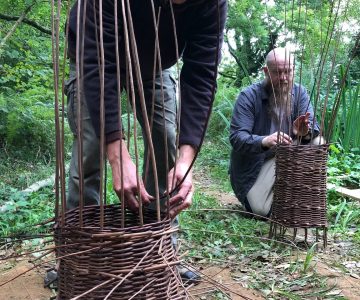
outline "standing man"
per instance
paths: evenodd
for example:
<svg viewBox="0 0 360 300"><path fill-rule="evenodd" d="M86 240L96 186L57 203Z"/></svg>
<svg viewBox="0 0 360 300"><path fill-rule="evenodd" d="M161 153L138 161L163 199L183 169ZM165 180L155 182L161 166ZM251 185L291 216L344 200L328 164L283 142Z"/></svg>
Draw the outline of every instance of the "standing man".
<svg viewBox="0 0 360 300"><path fill-rule="evenodd" d="M234 107L230 131L230 140L232 147L229 170L232 187L236 195L247 211L262 216L270 216L273 197L273 187L275 180L275 161L273 148L277 143L290 144L295 142L320 144L319 127L317 123L313 126L314 112L308 95L304 87L293 83L294 77L294 57L286 48L276 48L268 53L266 57L266 65L263 69L265 75L265 79L246 88L240 93ZM318 137L311 141L311 137ZM310 132L313 127L315 132Z"/></svg>
<svg viewBox="0 0 360 300"><path fill-rule="evenodd" d="M223 32L227 9L226 0L130 0L131 16L134 28L146 106L149 120L152 106L152 99L155 98L153 127L151 135L154 146L159 183L160 196L168 191L167 183L171 185L174 177L176 185L182 182L175 195L170 200L170 216L175 217L179 212L191 206L193 192L192 175L190 171L184 181L182 181L191 164L199 147L206 128L207 117L211 110L213 89L215 84L219 52L223 39ZM99 20L102 19L105 78L104 86L106 155L111 166L113 181L113 187L119 198L121 194L121 177L123 180L123 190L126 204L130 209L137 210L139 203L138 194L142 199L142 203L148 204L153 200L155 188L152 176L153 172L150 162L145 182L137 184L136 167L129 154L125 141L120 143L122 136L118 106L115 23L114 0L102 0L102 18L99 13L99 1L88 0L85 8L81 6L80 23L80 31L82 27L83 13L86 12L85 23L83 61L79 62L83 69L84 100L82 99L84 200L86 205L99 204L100 104L101 93L99 59ZM70 169L67 209L79 206L79 182L76 117L75 64L76 60L77 2L70 12L69 27L69 55L71 63L71 75L67 85L69 123L75 136ZM124 21L122 17L122 1L118 0L118 39L121 89L126 89L127 68L124 29ZM177 125L176 84L167 69L177 63L177 52L182 56L183 64L180 77L181 99L179 149L176 149L176 129ZM155 44L156 39L152 6L153 2L156 16L160 15L158 31L162 71L154 60ZM149 150L147 141L144 133L145 121L142 115L138 90L136 90L136 104L137 117L143 129L145 152L145 158ZM177 42L175 39L173 21L170 4L172 3L176 28ZM120 151L121 151L124 174L121 173ZM167 154L165 150L164 134L167 138ZM177 150L178 156L176 168L174 166ZM154 66L157 73L153 79ZM166 164L170 172L166 173ZM166 114L163 118L163 108Z"/></svg>

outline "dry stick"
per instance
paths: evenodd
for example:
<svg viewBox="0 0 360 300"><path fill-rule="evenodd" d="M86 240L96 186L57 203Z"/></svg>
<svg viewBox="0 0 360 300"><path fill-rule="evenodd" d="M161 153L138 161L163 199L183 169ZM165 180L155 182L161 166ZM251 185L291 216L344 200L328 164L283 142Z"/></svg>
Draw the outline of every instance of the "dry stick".
<svg viewBox="0 0 360 300"><path fill-rule="evenodd" d="M139 165L138 154L137 142L136 138L137 136L136 117L137 113L136 109L135 96L133 76L132 61L130 53L130 45L129 38L128 25L125 8L125 0L122 0L122 13L124 25L125 49L126 58L127 66L127 70L129 74L129 84L130 88L133 111L134 121L133 119L134 133L134 145L136 164L136 172L137 186L139 205L139 212L140 224L142 227L144 223L142 209L142 199L140 191ZM126 5L129 5L128 1ZM140 87L137 88L140 89Z"/></svg>
<svg viewBox="0 0 360 300"><path fill-rule="evenodd" d="M15 23L11 29L2 40L0 44L0 51L3 48L6 42L11 36L15 31L16 29L19 25L24 19L27 14L29 13L32 8L36 3L36 1L32 1L34 2L26 8L22 14ZM0 52L1 55L1 51Z"/></svg>
<svg viewBox="0 0 360 300"><path fill-rule="evenodd" d="M81 66L80 65L80 21L82 0L79 0L77 7L78 15L77 13L76 32L76 68L76 72L77 100L77 142L78 162L79 184L79 222L81 227L83 222L82 218L84 201L83 196L84 186L83 163L83 146L82 113L82 108L81 104L82 98L82 87L83 89L82 80L83 80L82 75L80 71ZM63 207L62 221L62 226L64 226L65 222L64 218L66 209Z"/></svg>
<svg viewBox="0 0 360 300"><path fill-rule="evenodd" d="M137 270L137 269L144 260L154 249L160 241L162 239L159 239L145 254L141 259L128 274L124 276L122 280L117 284L116 285L107 295L104 299L105 300L107 300L116 289L130 276L133 272Z"/></svg>
<svg viewBox="0 0 360 300"><path fill-rule="evenodd" d="M156 165L154 147L152 142L150 129L149 122L147 117L147 113L143 87L141 71L140 70L140 65L137 48L132 18L130 5L129 0L127 0L127 8L129 20L130 37L132 42L131 44L133 49L134 59L134 63L138 88L138 93L141 106L142 114L144 120L144 124L146 136L149 143L148 144L150 152L150 155L154 172L155 194L157 210L157 218L160 222L160 203L158 181L157 167ZM142 203L140 198L139 212L143 213L142 212Z"/></svg>
<svg viewBox="0 0 360 300"><path fill-rule="evenodd" d="M116 0L114 2L114 8L115 30L115 43L116 65L117 88L118 100L118 104L119 124L120 128L119 128L121 136L120 141L119 158L120 156L120 182L121 192L120 196L121 206L121 212L122 216L121 223L121 228L125 227L125 208L124 185L124 178L123 173L124 175L123 156L122 149L124 141L122 136L123 132L122 122L121 115L122 117L121 92L121 79L120 68L119 45L119 41L118 18L118 1Z"/></svg>

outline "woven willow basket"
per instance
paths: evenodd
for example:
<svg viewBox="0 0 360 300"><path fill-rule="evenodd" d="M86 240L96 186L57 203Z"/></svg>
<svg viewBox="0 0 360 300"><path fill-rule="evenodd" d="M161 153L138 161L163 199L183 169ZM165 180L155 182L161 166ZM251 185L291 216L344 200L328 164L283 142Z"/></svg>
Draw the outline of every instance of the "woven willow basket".
<svg viewBox="0 0 360 300"><path fill-rule="evenodd" d="M326 182L327 170L328 144L322 145L277 145L275 152L276 166L274 192L274 198L272 212L272 219L286 227L295 228L323 228L327 227L326 211L326 197L327 193Z"/></svg>
<svg viewBox="0 0 360 300"><path fill-rule="evenodd" d="M104 228L100 230L100 206L89 206L83 209L83 228L79 226L79 209L67 212L65 225L55 228L55 239L57 246L57 256L59 260L58 300L71 299L86 293L81 299L105 299L110 292L116 287L108 299L184 299L183 291L179 286L179 277L176 268L177 262L170 235L174 232L169 219L157 223L153 212L144 211L144 225L140 226L139 217L131 212L126 210L124 229L121 225L122 216L120 205L110 205L104 207Z"/></svg>

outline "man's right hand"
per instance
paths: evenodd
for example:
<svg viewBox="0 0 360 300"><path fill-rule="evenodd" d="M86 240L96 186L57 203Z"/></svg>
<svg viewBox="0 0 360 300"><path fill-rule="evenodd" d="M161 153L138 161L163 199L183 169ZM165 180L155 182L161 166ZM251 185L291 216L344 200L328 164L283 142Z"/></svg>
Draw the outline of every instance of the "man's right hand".
<svg viewBox="0 0 360 300"><path fill-rule="evenodd" d="M140 194L140 196L143 204L146 205L150 203L153 197L149 195L145 189L142 179L139 176L139 184L137 181L136 171L136 167L131 158L124 141L120 145L120 140L107 144L107 156L111 166L112 170L113 184L113 188L120 200L121 199L122 187L122 182L121 177L123 180L123 186L125 202L125 205L135 212L139 207L139 201L138 199ZM120 149L122 153L122 165L120 159ZM122 178L121 169L122 167L123 173L123 177Z"/></svg>
<svg viewBox="0 0 360 300"><path fill-rule="evenodd" d="M291 137L286 134L282 132L281 131L278 135L278 132L276 132L272 134L263 138L262 143L262 147L265 148L271 148L277 144L291 144L292 142L292 141Z"/></svg>

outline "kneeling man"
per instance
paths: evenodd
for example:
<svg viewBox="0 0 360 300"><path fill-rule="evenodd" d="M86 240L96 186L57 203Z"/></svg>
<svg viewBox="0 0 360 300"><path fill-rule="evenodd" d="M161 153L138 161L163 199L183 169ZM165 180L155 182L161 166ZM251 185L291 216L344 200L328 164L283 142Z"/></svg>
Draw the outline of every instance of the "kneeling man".
<svg viewBox="0 0 360 300"><path fill-rule="evenodd" d="M313 125L314 113L308 94L303 86L293 83L294 75L294 58L286 48L277 48L268 53L266 60L266 65L263 69L266 78L261 82L255 83L241 91L235 104L231 121L230 136L232 148L229 173L233 190L247 211L262 216L270 216L273 197L273 187L275 179L275 170L274 147L277 143L290 144L294 143L311 144L318 144L323 142L319 136L319 127L317 123Z"/></svg>

